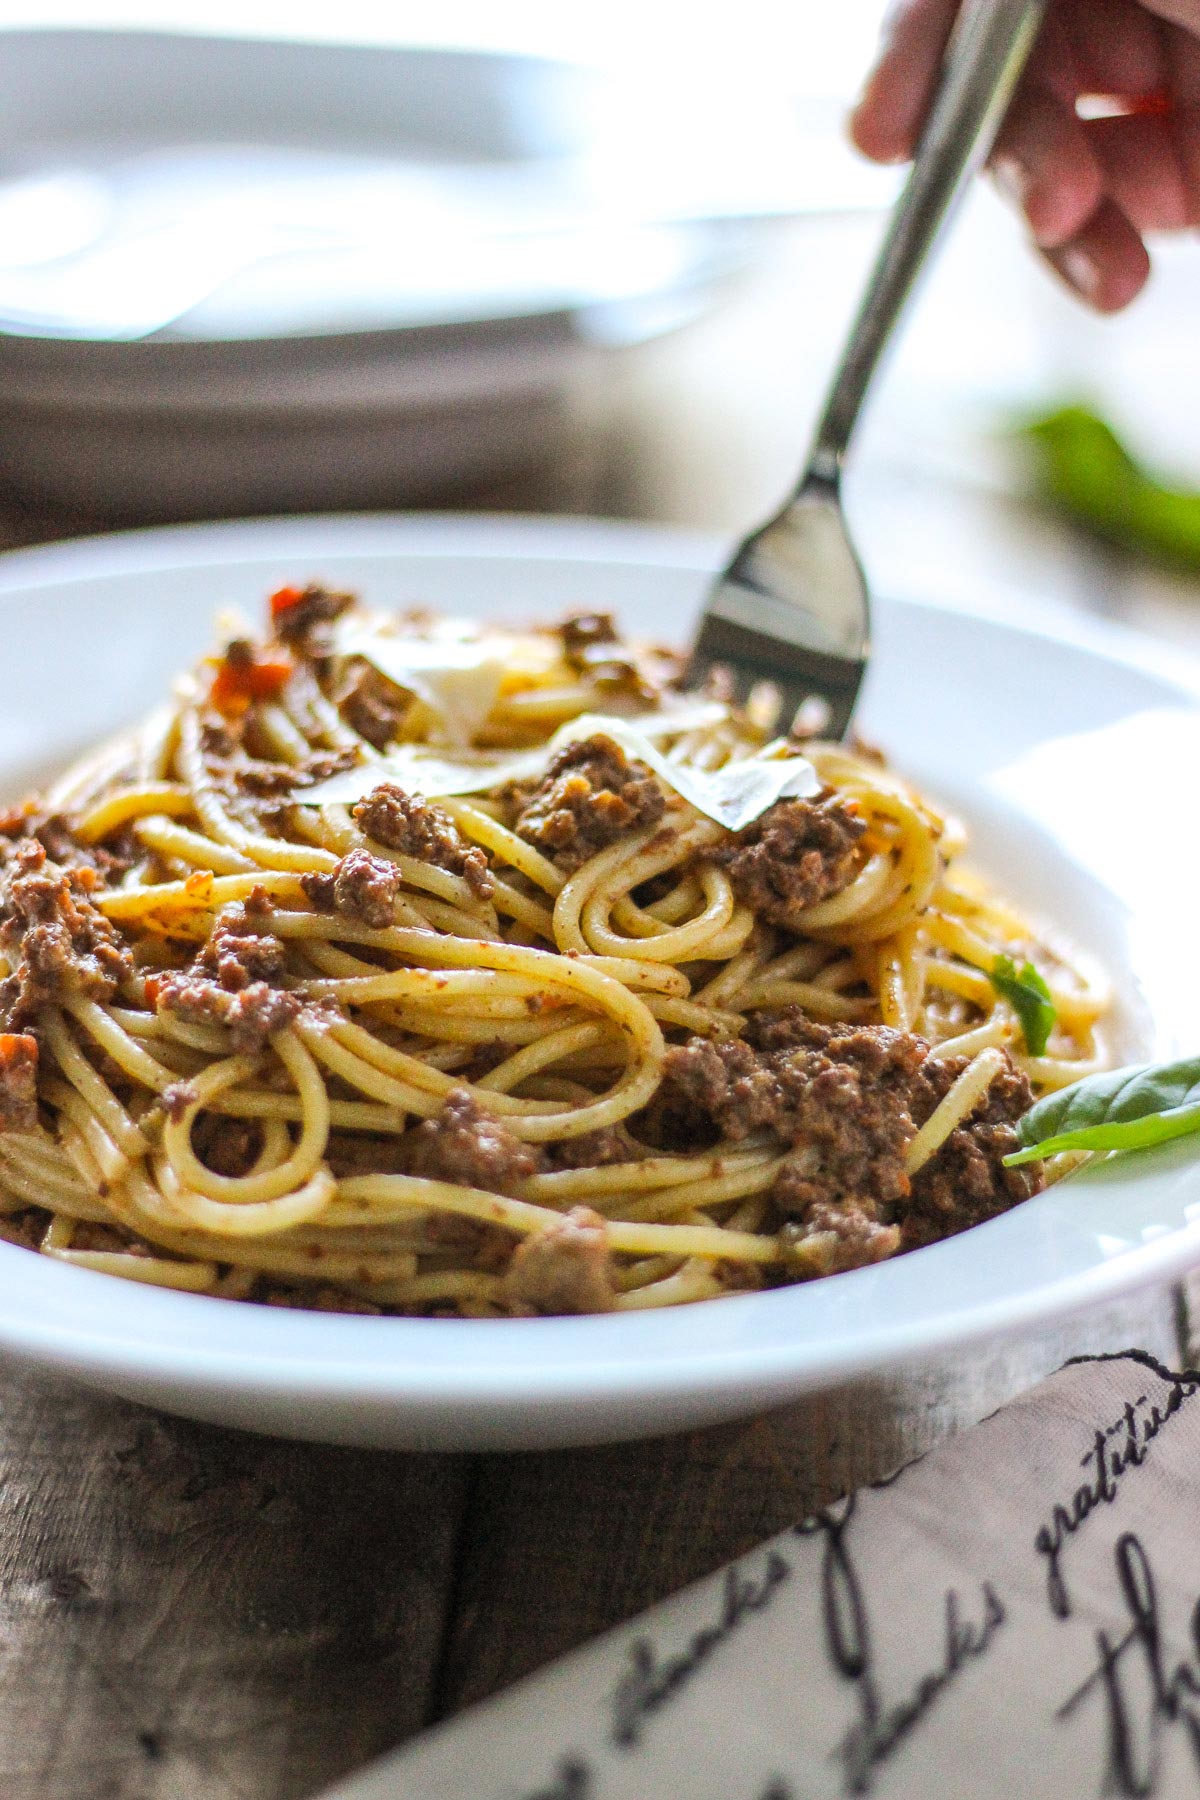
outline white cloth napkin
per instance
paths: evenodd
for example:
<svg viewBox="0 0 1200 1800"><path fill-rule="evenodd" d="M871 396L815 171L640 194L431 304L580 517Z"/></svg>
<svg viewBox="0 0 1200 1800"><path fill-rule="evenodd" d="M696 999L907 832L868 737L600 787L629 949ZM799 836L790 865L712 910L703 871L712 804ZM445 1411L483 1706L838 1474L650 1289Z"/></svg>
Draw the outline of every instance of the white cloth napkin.
<svg viewBox="0 0 1200 1800"><path fill-rule="evenodd" d="M867 1793L891 1800L1081 1800L1087 1796L1200 1795L1200 1372L1173 1372L1142 1351L1074 1361L1031 1392L882 1484L862 1490L709 1578L336 1787L327 1800L812 1800Z"/></svg>

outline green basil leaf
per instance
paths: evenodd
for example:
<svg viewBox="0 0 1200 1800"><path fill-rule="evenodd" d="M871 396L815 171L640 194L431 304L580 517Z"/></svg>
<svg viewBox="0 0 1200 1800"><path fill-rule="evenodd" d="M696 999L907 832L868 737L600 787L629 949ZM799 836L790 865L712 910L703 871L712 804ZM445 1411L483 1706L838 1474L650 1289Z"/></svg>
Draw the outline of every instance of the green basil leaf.
<svg viewBox="0 0 1200 1800"><path fill-rule="evenodd" d="M1066 1150L1119 1151L1141 1148L1200 1131L1200 1056L1166 1064L1138 1065L1092 1076L1040 1099L1018 1122L1017 1133L1024 1148L1003 1159L1009 1167Z"/></svg>
<svg viewBox="0 0 1200 1800"><path fill-rule="evenodd" d="M1019 972L1011 957L1000 955L995 962L989 978L999 994L1011 1004L1019 1019L1027 1049L1033 1056L1043 1055L1057 1016L1049 988L1032 963L1027 962Z"/></svg>
<svg viewBox="0 0 1200 1800"><path fill-rule="evenodd" d="M1106 422L1083 406L1069 405L1023 424L1018 432L1032 458L1035 492L1087 531L1111 543L1177 569L1200 570L1200 492L1175 485L1137 462Z"/></svg>

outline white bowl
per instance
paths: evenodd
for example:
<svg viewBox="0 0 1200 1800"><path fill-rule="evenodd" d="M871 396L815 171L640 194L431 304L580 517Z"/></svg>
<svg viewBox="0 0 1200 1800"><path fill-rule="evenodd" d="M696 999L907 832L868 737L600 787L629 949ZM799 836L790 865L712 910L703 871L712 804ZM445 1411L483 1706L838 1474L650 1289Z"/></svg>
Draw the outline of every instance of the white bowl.
<svg viewBox="0 0 1200 1800"><path fill-rule="evenodd" d="M845 1379L1016 1331L1172 1276L1200 1259L1200 1171L1186 1142L1096 1168L957 1238L868 1269L780 1290L648 1314L504 1321L405 1320L306 1314L160 1291L71 1268L0 1243L0 1346L11 1355L68 1372L91 1385L201 1419L324 1440L395 1447L535 1447L629 1437L730 1418ZM980 863L1019 900L1057 922L1115 974L1126 1041L1162 1056L1197 1047L1200 966L1193 947L1197 857L1192 795L1200 738L1200 678L1167 654L1113 631L1058 621L1043 628L896 600L878 605L878 647L860 722L899 764L967 815ZM611 607L639 629L684 640L719 548L696 538L637 527L564 522L356 517L185 528L68 544L0 558L0 615L7 655L0 676L0 777L9 791L138 713L206 642L213 611L232 602L256 610L269 587L314 576L357 587L376 605L415 601L505 618L559 614L566 606Z"/></svg>

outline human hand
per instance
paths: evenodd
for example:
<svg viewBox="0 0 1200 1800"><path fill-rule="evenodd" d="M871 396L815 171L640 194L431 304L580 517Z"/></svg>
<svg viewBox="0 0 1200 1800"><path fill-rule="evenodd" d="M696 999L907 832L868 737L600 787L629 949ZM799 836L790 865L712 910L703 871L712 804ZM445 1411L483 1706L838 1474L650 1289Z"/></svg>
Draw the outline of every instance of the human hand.
<svg viewBox="0 0 1200 1800"><path fill-rule="evenodd" d="M1148 231L1185 229L1200 224L1200 0L1051 0L1043 28L989 160L998 183L1017 203L1045 260L1075 293L1101 312L1115 312L1135 298L1151 269L1143 237ZM897 0L887 18L879 54L850 120L856 146L875 161L903 161L912 155L960 0ZM1080 116L1080 102L1103 99L1105 116Z"/></svg>

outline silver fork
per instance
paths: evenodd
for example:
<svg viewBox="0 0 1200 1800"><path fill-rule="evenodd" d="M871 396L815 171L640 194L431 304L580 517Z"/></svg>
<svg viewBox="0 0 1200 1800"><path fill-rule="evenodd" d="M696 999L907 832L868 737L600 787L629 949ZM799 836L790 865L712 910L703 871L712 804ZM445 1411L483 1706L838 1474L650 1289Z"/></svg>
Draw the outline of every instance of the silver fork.
<svg viewBox="0 0 1200 1800"><path fill-rule="evenodd" d="M897 203L840 358L801 480L783 507L742 543L711 591L691 660L690 679L699 684L717 664L730 669L738 701L771 699L755 689L774 689L773 723L785 730L804 706L804 722L835 738L846 734L869 656L869 608L866 581L845 524L840 493L842 464L872 377L920 269L963 186L986 159L1041 22L1047 0L967 0L955 27L909 177Z"/></svg>

